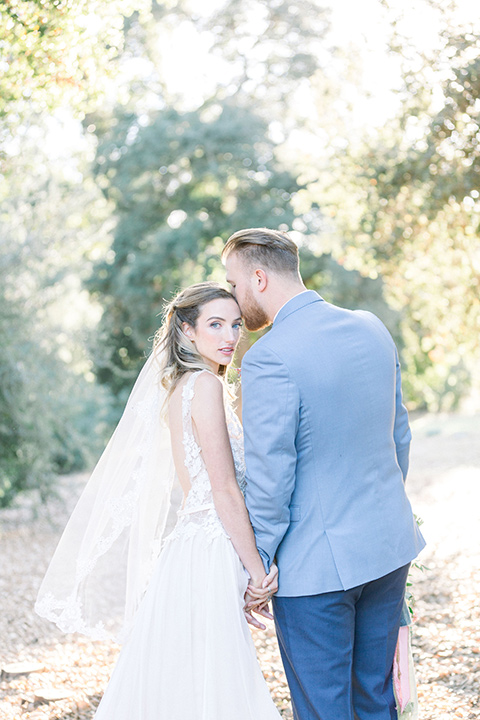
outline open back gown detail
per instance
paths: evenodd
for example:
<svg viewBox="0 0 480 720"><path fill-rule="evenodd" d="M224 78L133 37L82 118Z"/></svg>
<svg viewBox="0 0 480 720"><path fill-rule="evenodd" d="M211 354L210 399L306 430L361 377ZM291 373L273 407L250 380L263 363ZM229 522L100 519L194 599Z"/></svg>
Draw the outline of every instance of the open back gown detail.
<svg viewBox="0 0 480 720"><path fill-rule="evenodd" d="M209 476L193 432L191 406L196 380L203 370L189 377L182 390L183 446L191 486L173 531L166 538L149 585L138 609L130 635L122 648L111 678L94 720L279 720L280 716L276 709L259 666L250 632L243 613L244 595L248 581L247 574L215 510ZM245 483L242 428L233 410L227 405L228 428L238 483L243 492Z"/></svg>

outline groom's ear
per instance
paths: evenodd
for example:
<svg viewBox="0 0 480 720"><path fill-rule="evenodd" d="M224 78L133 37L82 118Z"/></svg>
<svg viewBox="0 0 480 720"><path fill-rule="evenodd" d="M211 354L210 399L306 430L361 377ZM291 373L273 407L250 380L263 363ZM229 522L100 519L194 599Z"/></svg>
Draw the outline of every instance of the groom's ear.
<svg viewBox="0 0 480 720"><path fill-rule="evenodd" d="M268 279L267 274L264 269L259 268L255 270L252 278L254 287L258 292L263 292L266 288L268 284Z"/></svg>

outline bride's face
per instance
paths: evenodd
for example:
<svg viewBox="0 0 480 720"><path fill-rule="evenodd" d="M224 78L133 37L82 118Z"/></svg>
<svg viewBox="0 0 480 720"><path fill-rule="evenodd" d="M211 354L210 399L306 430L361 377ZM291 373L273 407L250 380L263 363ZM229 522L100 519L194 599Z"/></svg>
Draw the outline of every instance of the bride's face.
<svg viewBox="0 0 480 720"><path fill-rule="evenodd" d="M216 374L220 365L228 365L231 361L239 339L242 322L239 306L234 299L218 298L207 303L203 306L194 328L184 323L184 332L194 343L198 352Z"/></svg>

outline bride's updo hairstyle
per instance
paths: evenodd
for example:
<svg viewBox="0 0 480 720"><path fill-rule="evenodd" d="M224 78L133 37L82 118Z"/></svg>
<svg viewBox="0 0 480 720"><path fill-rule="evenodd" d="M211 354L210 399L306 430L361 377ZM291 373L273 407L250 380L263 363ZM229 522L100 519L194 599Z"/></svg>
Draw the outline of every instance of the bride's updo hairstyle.
<svg viewBox="0 0 480 720"><path fill-rule="evenodd" d="M177 294L166 306L164 310L164 317L162 325L155 335L154 342L154 353L161 363L160 378L161 383L170 396L183 374L193 370L210 369L198 352L194 343L188 338L183 329L183 322L194 328L204 305L213 300L220 299L235 299L231 293L215 282L202 282L188 287ZM227 366L220 365L218 374L223 377L227 371Z"/></svg>

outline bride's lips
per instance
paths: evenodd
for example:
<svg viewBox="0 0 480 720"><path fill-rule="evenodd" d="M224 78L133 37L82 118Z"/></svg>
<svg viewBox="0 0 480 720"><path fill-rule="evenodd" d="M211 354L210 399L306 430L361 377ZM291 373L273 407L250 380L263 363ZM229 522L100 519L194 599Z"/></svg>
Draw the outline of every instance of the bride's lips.
<svg viewBox="0 0 480 720"><path fill-rule="evenodd" d="M230 348L226 347L224 348L220 348L219 351L220 352L225 355L232 355L234 351L234 348Z"/></svg>

